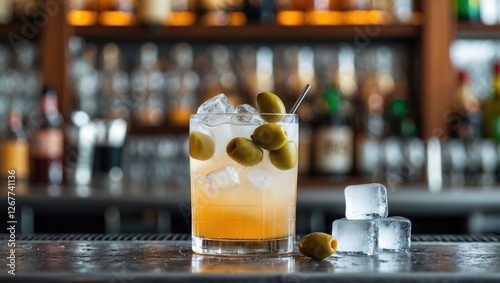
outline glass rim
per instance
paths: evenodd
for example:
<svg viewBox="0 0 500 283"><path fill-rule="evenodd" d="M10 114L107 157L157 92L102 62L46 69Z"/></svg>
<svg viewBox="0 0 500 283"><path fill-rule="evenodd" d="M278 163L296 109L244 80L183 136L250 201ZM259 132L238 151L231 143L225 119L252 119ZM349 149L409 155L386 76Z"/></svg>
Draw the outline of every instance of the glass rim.
<svg viewBox="0 0 500 283"><path fill-rule="evenodd" d="M191 116L189 117L206 116L254 116L259 115L259 116L263 115L268 116L275 116L294 117L294 116L298 117L297 113L292 114L290 113L280 114L282 113L194 113L189 115Z"/></svg>

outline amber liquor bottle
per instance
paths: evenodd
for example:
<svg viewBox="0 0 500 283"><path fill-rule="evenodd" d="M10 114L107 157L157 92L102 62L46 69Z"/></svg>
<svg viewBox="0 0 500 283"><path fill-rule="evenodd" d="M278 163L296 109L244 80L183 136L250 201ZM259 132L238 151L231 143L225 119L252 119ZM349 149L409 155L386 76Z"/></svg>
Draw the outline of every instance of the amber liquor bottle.
<svg viewBox="0 0 500 283"><path fill-rule="evenodd" d="M5 179L9 173L7 172L14 170L17 180L27 181L29 176L29 146L28 137L22 123L22 116L19 110L14 107L9 111L7 122L7 130L4 137L0 142L0 175Z"/></svg>
<svg viewBox="0 0 500 283"><path fill-rule="evenodd" d="M47 86L43 88L40 104L40 123L38 127L33 133L31 143L31 156L32 165L31 174L33 183L56 184L62 184L63 168L62 163L64 148L64 139L62 127L63 120L58 110L57 92L51 86Z"/></svg>

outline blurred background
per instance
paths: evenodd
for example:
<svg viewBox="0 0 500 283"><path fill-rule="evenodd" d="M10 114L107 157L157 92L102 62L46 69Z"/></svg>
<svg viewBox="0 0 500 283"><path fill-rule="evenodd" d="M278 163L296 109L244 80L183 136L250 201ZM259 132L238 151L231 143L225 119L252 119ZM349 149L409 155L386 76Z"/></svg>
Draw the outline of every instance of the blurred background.
<svg viewBox="0 0 500 283"><path fill-rule="evenodd" d="M333 220L344 216L343 189L346 185L371 182L383 183L389 189L389 214L404 216L412 220L414 233L500 233L500 7L500 0L161 0L0 0L0 159L1 193L7 197L9 170L15 169L16 210L22 233L109 233L190 232L189 157L187 143L189 117L203 101L220 93L226 94L234 105L245 103L254 104L257 93L268 90L279 95L289 110L307 83L313 87L299 109L300 123L299 183L297 209L297 232L329 231ZM325 98L334 95L339 104L330 104ZM336 134L326 136L318 133L326 128ZM8 214L2 214L0 218L6 224ZM333 166L324 159L338 160Z"/></svg>

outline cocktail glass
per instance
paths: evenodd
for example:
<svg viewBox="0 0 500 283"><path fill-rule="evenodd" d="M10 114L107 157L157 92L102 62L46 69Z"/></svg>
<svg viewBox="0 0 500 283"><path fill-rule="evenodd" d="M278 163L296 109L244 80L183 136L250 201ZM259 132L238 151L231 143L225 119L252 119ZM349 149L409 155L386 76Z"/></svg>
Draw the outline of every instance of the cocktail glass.
<svg viewBox="0 0 500 283"><path fill-rule="evenodd" d="M203 135L215 145L215 150L212 156L199 159L190 157L190 169L192 220L192 248L194 252L201 254L226 255L287 254L293 251L295 234L297 175L297 160L285 168L276 163L286 160L289 156L276 157L277 151L262 149L262 160L256 164L243 165L231 158L227 153L228 145L232 139L238 137L250 139L256 128L268 123L262 118L263 114L208 113L206 114L193 114L190 118L190 147L200 146L191 142L191 137L194 133ZM291 148L298 151L298 116L294 114L280 114L284 118L276 123L286 131L287 143L293 143ZM241 154L245 156L247 148L241 148ZM273 139L273 133L270 132L268 138ZM268 118L277 114L266 114Z"/></svg>

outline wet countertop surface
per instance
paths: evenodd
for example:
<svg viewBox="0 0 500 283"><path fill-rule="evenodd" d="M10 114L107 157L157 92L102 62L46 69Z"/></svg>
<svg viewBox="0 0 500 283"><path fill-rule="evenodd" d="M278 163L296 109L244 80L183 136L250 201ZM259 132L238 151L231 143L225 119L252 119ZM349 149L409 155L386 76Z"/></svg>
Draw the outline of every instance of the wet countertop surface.
<svg viewBox="0 0 500 283"><path fill-rule="evenodd" d="M247 257L229 257L203 256L192 253L190 241L184 239L176 240L165 240L138 238L125 240L108 238L99 240L60 238L16 239L15 244L15 276L8 273L12 266L8 267L10 252L7 235L3 234L1 238L4 246L0 251L0 282L196 282L281 282L290 283L323 282L500 282L500 242L496 240L492 241L446 242L434 241L414 241L410 253L382 253L371 256L335 255L323 261L313 260L303 256L297 251L287 256Z"/></svg>

